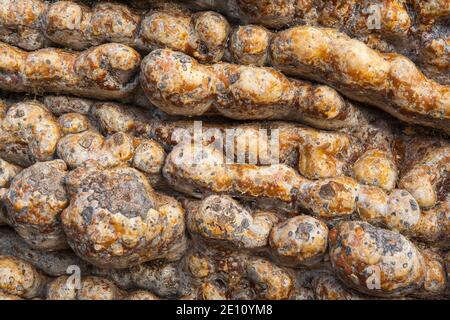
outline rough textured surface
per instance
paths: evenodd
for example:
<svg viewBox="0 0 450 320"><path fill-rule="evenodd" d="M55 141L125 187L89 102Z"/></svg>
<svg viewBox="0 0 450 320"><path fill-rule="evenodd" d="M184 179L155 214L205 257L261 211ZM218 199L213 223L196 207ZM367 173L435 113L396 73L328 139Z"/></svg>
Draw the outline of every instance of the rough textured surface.
<svg viewBox="0 0 450 320"><path fill-rule="evenodd" d="M40 31L52 42L59 45L77 50L83 50L89 47L111 42L122 43L132 47L135 43L135 38L138 31L138 25L140 21L141 17L125 6L119 4L109 3L97 3L91 8L80 3L65 1L57 1L49 5L46 11L42 14L40 27Z"/></svg>
<svg viewBox="0 0 450 320"><path fill-rule="evenodd" d="M300 76L327 84L337 89L343 94L352 99L378 107L404 121L436 128L449 132L450 112L450 88L426 78L410 60L400 54L383 54L378 51L371 49L363 43L350 38L334 29L305 26L298 26L278 33L272 40L270 48L270 56L273 65L287 74Z"/></svg>
<svg viewBox="0 0 450 320"><path fill-rule="evenodd" d="M234 142L236 150L243 150L249 153L256 153L255 146L258 145L259 163L268 165L272 156L279 157L279 162L284 163L297 168L303 176L314 179L339 176L343 174L352 175L354 170L352 162L360 156L365 157L364 153L374 149L371 159L360 164L357 177L362 183L370 182L388 190L397 178L397 172L396 165L392 166L392 159L391 152L381 152L385 148L390 148L391 139L382 129L378 132L369 127L363 127L368 130L360 139L349 132L329 132L316 130L306 127L283 122L269 122L238 124L222 124L202 122L202 127L195 133L195 121L152 120L146 130L148 135L156 140L167 150L172 149L174 145L187 140L202 132L204 136L203 143L215 143L207 140L213 137L218 140L217 144ZM376 179L369 180L373 175L371 169L373 162L390 163L383 167L379 166L378 172L380 176ZM271 141L277 141L270 137L271 133L275 135L278 130L279 146L278 155L272 153ZM267 137L260 134L260 130L267 132Z"/></svg>
<svg viewBox="0 0 450 320"><path fill-rule="evenodd" d="M12 301L17 300L23 300L22 298L16 295L13 295L7 294L2 291L0 291L0 300L5 300L9 301L8 300Z"/></svg>
<svg viewBox="0 0 450 320"><path fill-rule="evenodd" d="M312 283L314 294L316 300L359 300L364 299L363 296L350 290L343 285L333 274L326 272L318 272L318 274L313 277Z"/></svg>
<svg viewBox="0 0 450 320"><path fill-rule="evenodd" d="M8 296L13 300L17 297L28 298L32 298L41 296L45 290L46 278L37 271L34 266L24 261L8 256L0 255L0 292Z"/></svg>
<svg viewBox="0 0 450 320"><path fill-rule="evenodd" d="M328 87L314 85L302 81L289 79L274 69L221 63L212 65L202 65L192 58L179 52L161 49L153 51L143 61L141 67L141 81L144 91L151 102L156 106L167 113L175 115L196 116L204 114L214 108L222 115L229 118L241 120L282 119L296 120L315 125L321 128L340 128L344 126L352 126L358 113L354 106L347 102L334 90Z"/></svg>
<svg viewBox="0 0 450 320"><path fill-rule="evenodd" d="M91 126L89 119L84 115L77 113L67 113L62 115L58 118L58 122L64 135L82 132L88 130Z"/></svg>
<svg viewBox="0 0 450 320"><path fill-rule="evenodd" d="M168 151L172 149L174 145L189 140L200 133L204 134L204 143L214 143L215 139L220 143L226 144L226 140L234 141L236 148L235 155L239 149L256 155L256 161L263 163L268 163L273 155L271 153L271 141L278 141L270 137L272 130L276 136L278 130L279 153L280 161L295 166L299 166L299 170L306 176L313 178L341 175L346 167L345 163L350 161L363 146L359 145L351 146L351 137L344 133L320 131L298 125L278 122L271 123L223 124L208 122L203 122L195 134L196 125L195 121L183 121L150 119L146 121L138 120L126 113L124 109L114 108L105 108L103 113L97 112L95 115L103 131L111 134L124 131L139 135L143 134L155 140ZM254 144L258 145L261 151L255 150ZM267 131L267 137L259 131Z"/></svg>
<svg viewBox="0 0 450 320"><path fill-rule="evenodd" d="M120 289L115 286L112 282L106 279L91 276L82 278L80 282L80 286L78 289L75 283L71 282L70 278L66 276L61 276L49 283L47 290L46 297L49 300L119 300L123 295Z"/></svg>
<svg viewBox="0 0 450 320"><path fill-rule="evenodd" d="M298 121L322 129L338 129L352 136L354 141L353 151L363 154L361 159L355 163L354 175L359 182L376 185L388 190L394 189L397 177L397 170L390 146L392 139L392 132L385 120L362 109L343 99L336 91L326 86L319 86L287 78L275 69L228 64L203 65L183 54L168 50L156 50L147 56L142 63L141 84L150 101L160 109L172 115L196 116L215 111L226 117L239 120L260 120L281 119ZM303 166L314 166L316 162L303 158ZM316 173L321 171L316 167ZM311 156L319 156L318 153Z"/></svg>
<svg viewBox="0 0 450 320"><path fill-rule="evenodd" d="M216 0L212 1L194 0L183 0L188 4L197 9L212 9L217 10L225 14L233 20L238 20L240 24L252 23L273 28L279 28L300 25L330 27L341 31L365 43L372 48L385 52L397 52L407 56L420 65L426 74L430 77L445 84L450 84L449 57L450 33L448 27L450 15L450 3L446 0L341 0L336 1L316 0L279 0L275 1L259 0ZM260 29L246 26L238 29L238 37L243 37L244 41L238 40L233 42L233 34L230 46L245 46L249 47L234 51L242 56L241 62L248 62L248 56L252 54L264 57L263 48L270 33L262 35ZM250 59L252 63L263 62L259 59ZM246 34L242 34L242 29L246 29Z"/></svg>
<svg viewBox="0 0 450 320"><path fill-rule="evenodd" d="M417 201L418 205L423 208L421 217L415 228L416 237L424 242L430 243L431 242L440 247L448 248L450 244L449 239L450 221L449 217L450 213L450 199L448 195L449 175L449 150L448 140L423 134L412 131L407 131L400 138L396 145L397 152L401 159L403 169L400 175L398 185L409 191Z"/></svg>
<svg viewBox="0 0 450 320"><path fill-rule="evenodd" d="M260 0L214 0L210 1L196 0L181 0L195 8L207 9L211 9L226 13L227 15L236 20L246 23L254 23L264 25L268 27L275 28L284 26L292 22L295 13L296 5L294 0L278 0L274 1Z"/></svg>
<svg viewBox="0 0 450 320"><path fill-rule="evenodd" d="M105 128L104 131L118 131L106 138L93 127L84 115L67 113L59 117L59 122L66 121L62 125L64 131L68 131L66 136L59 140L57 148L57 153L59 157L65 161L70 168L82 167L89 163L93 163L104 168L110 168L122 165L129 165L137 169L146 175L153 187L163 184L161 173L166 154L162 146L153 140L144 138L135 138L128 134L121 131L124 127L118 128Z"/></svg>
<svg viewBox="0 0 450 320"><path fill-rule="evenodd" d="M47 110L43 104L35 101L26 101L11 105L8 109L5 103L4 108L0 108L0 157L7 161L20 166L28 166L38 161L43 161L52 160L56 149L56 145L62 134L61 129L55 117Z"/></svg>
<svg viewBox="0 0 450 320"><path fill-rule="evenodd" d="M288 299L293 291L294 287L294 283L293 274L286 269L279 267L273 263L266 259L242 253L227 250L207 248L197 245L195 250L187 256L188 265L187 266L190 273L194 278L194 282L199 284L195 296L199 299Z"/></svg>
<svg viewBox="0 0 450 320"><path fill-rule="evenodd" d="M191 289L189 276L182 268L182 260L172 262L158 261L147 262L127 269L94 269L93 272L96 275L109 278L113 281L120 287L127 290L132 290L136 288L150 292L159 297L173 299L191 294L190 289Z"/></svg>
<svg viewBox="0 0 450 320"><path fill-rule="evenodd" d="M236 26L233 30L230 37L228 47L229 60L240 64L247 65L264 66L268 60L268 49L273 34L267 29L258 25L244 25L242 26Z"/></svg>
<svg viewBox="0 0 450 320"><path fill-rule="evenodd" d="M135 300L181 299L186 300L244 299L323 300L404 299L449 299L450 206L448 88L449 0L334 0L247 0L201 1L131 0L126 2L82 1L0 0L0 253L0 299ZM188 11L185 2L203 10L213 7L216 11ZM378 8L381 21L372 20ZM381 22L374 30L369 24Z"/></svg>
<svg viewBox="0 0 450 320"><path fill-rule="evenodd" d="M2 159L0 159L0 188L8 188L11 181L22 169L21 167L8 162Z"/></svg>
<svg viewBox="0 0 450 320"><path fill-rule="evenodd" d="M149 180L152 186L160 186L164 184L161 174L164 163L166 156L166 154L162 146L153 140L147 139L140 139L134 142L138 144L134 152L133 160L131 165L145 174Z"/></svg>
<svg viewBox="0 0 450 320"><path fill-rule="evenodd" d="M179 143L168 155L163 170L163 174L167 181L174 189L192 196L200 198L211 193L219 193L254 201L257 204L279 211L296 212L296 208L300 207L323 219L331 219L343 217L348 217L357 212L365 219L384 223L403 232L409 232L419 218L421 211L414 198L406 190L395 190L389 194L377 187L358 184L354 179L345 176L314 180L309 180L299 175L297 171L287 165L281 164L266 165L226 163L221 150L212 144L202 147L203 154L195 158L195 146L190 143ZM407 221L391 219L397 214L411 217ZM194 165L192 159L198 160Z"/></svg>
<svg viewBox="0 0 450 320"><path fill-rule="evenodd" d="M186 53L204 62L216 62L222 59L227 41L230 28L229 24L223 16L215 12L210 11L200 12L193 14L181 9L168 7L164 9L158 9L152 10L142 18L141 28L138 42L141 47L152 50L159 48L169 48Z"/></svg>
<svg viewBox="0 0 450 320"><path fill-rule="evenodd" d="M93 167L79 168L69 173L65 181L70 195L70 205L63 212L61 216L63 225L69 244L79 256L97 266L113 268L123 268L147 261L161 258L174 259L184 250L185 233L184 216L184 211L180 204L172 198L155 193L145 177L135 169L124 167L103 170Z"/></svg>
<svg viewBox="0 0 450 320"><path fill-rule="evenodd" d="M0 226L6 225L8 223L6 213L6 209L3 202L3 198L7 191L8 190L4 188L0 188Z"/></svg>
<svg viewBox="0 0 450 320"><path fill-rule="evenodd" d="M421 156L417 154L416 160L407 171L404 172L399 182L400 186L411 192L421 207L428 208L435 206L439 199L439 188L449 180L450 166L450 145L439 147L429 147L425 154Z"/></svg>
<svg viewBox="0 0 450 320"><path fill-rule="evenodd" d="M47 95L43 98L43 102L47 107L54 115L58 116L62 115L66 113L78 113L83 115L87 115L89 113L90 109L94 102L91 100L69 96L61 95Z"/></svg>
<svg viewBox="0 0 450 320"><path fill-rule="evenodd" d="M312 217L304 215L300 215L289 219L277 225L271 230L270 239L270 246L276 258L284 265L291 266L312 265L320 260L326 252L328 241L328 229L325 223Z"/></svg>
<svg viewBox="0 0 450 320"><path fill-rule="evenodd" d="M152 293L144 290L136 290L138 291L134 291L126 296L125 298L124 296L124 300L159 300L161 299Z"/></svg>
<svg viewBox="0 0 450 320"><path fill-rule="evenodd" d="M378 149L370 149L365 152L354 164L353 168L354 172L354 178L363 184L378 186L388 191L394 189L396 185L398 176L397 167L392 155L388 152Z"/></svg>
<svg viewBox="0 0 450 320"><path fill-rule="evenodd" d="M189 284L189 280L184 272L180 268L180 261L169 263L152 262L144 264L131 268L131 278L134 284L139 288L149 290L161 297L174 298L179 297L188 293Z"/></svg>
<svg viewBox="0 0 450 320"><path fill-rule="evenodd" d="M412 295L421 298L439 298L443 296L445 289L448 285L448 279L446 273L445 264L442 257L437 253L430 249L426 249L421 251L424 258L425 266L425 277L423 285L421 289Z"/></svg>
<svg viewBox="0 0 450 320"><path fill-rule="evenodd" d="M2 0L0 3L0 40L20 47L26 50L37 50L48 44L48 42L40 30L39 20L40 16L47 10L48 3L38 0Z"/></svg>
<svg viewBox="0 0 450 320"><path fill-rule="evenodd" d="M45 273L51 276L60 276L66 274L69 266L77 265L83 274L88 273L90 268L90 265L77 256L70 250L49 251L45 251L33 248L15 232L11 229L3 226L0 230L0 255L12 256L25 261L31 264Z"/></svg>
<svg viewBox="0 0 450 320"><path fill-rule="evenodd" d="M268 239L270 231L274 224L278 219L273 213L267 212L259 212L251 213L239 204L238 202L227 196L220 196L212 195L199 202L193 202L188 204L187 221L187 225L190 232L198 235L207 241L220 241L238 248L252 249L268 245Z"/></svg>
<svg viewBox="0 0 450 320"><path fill-rule="evenodd" d="M444 84L450 84L449 59L450 32L447 27L450 16L450 6L446 0L417 1L413 0L343 0L335 1L311 0L279 0L275 1L257 0L237 0L217 1L189 0L183 1L197 9L212 9L221 11L233 20L242 23L254 23L258 25L237 26L230 37L228 22L217 12L205 11L192 14L182 6L163 1L145 3L146 12L141 9L136 10L122 4L105 2L96 3L91 6L65 1L58 1L49 4L40 0L30 0L19 2L15 0L2 0L0 15L0 25L4 29L0 33L0 40L27 50L34 50L54 44L78 50L108 42L120 43L146 51L161 47L167 47L188 54L205 62L216 62L222 58L229 37L229 47L224 57L241 63L263 65L266 61L268 43L273 34L259 25L278 28L301 24L310 26L333 27L365 43L372 48L388 53L397 52L407 56L419 65L428 76Z"/></svg>
<svg viewBox="0 0 450 320"><path fill-rule="evenodd" d="M3 197L7 210L7 218L8 222L28 244L34 248L44 250L56 250L67 247L65 237L61 225L60 214L67 207L69 200L63 184L64 179L67 173L67 167L63 160L54 160L46 162L39 162L23 170L12 180L11 185L7 192Z"/></svg>
<svg viewBox="0 0 450 320"><path fill-rule="evenodd" d="M413 292L423 285L425 278L426 268L423 256L411 242L398 233L375 227L365 222L342 222L330 231L329 239L330 245L330 258L337 275L347 285L363 293L384 297L394 296Z"/></svg>
<svg viewBox="0 0 450 320"><path fill-rule="evenodd" d="M94 3L90 6L70 1L57 1L49 4L40 0L27 0L20 4L14 0L1 0L2 7L0 13L0 25L5 28L0 34L0 40L27 50L36 50L51 45L56 45L76 50L83 50L90 47L112 42L119 43L147 52L158 48L165 47L184 52L206 62L219 61L223 56L230 28L228 23L224 17L218 13L210 11L191 13L183 7L170 3L155 5L151 11L135 10L124 4L102 1Z"/></svg>
<svg viewBox="0 0 450 320"><path fill-rule="evenodd" d="M90 97L101 99L120 99L130 95L137 86L136 72L140 63L140 54L133 49L122 44L110 43L91 48L81 52L74 52L53 48L47 48L29 52L24 51L4 43L0 43L0 88L8 91L38 93L46 92L72 94L79 96Z"/></svg>
<svg viewBox="0 0 450 320"><path fill-rule="evenodd" d="M69 134L59 140L57 148L58 156L66 162L69 167L74 168L85 165L89 161L94 161L100 164L104 167L111 167L126 163L132 159L134 150L133 141L132 137L124 133L117 133L106 138L98 132L92 130L88 130L83 132L73 134Z"/></svg>
<svg viewBox="0 0 450 320"><path fill-rule="evenodd" d="M280 146L279 151L280 161L298 167L301 174L313 179L324 177L338 176L343 174L354 176L360 183L379 186L389 191L394 188L397 178L397 164L394 160L393 149L394 133L389 121L385 121L380 115L361 109L351 126L342 128L339 132L325 132L281 122L272 122L240 124L209 122L203 121L201 130L207 139L214 137L227 140L229 132L233 134L238 150L241 146L254 153L254 143L264 150L258 154L261 162L266 162L270 159L269 149L273 148L259 130L266 130L269 136L278 129ZM174 118L161 113L159 109L142 110L132 106L106 102L96 102L75 98L50 96L44 98L47 107L58 114L71 113L80 105L79 112L91 118L101 132L106 135L112 135L119 132L126 133L139 137L146 136L153 138L169 151L173 145L195 134L195 121L178 121ZM144 145L151 144L150 153L144 153L151 158L146 159L158 167L163 155L159 147L152 142L145 140ZM87 133L63 140L74 142L74 137L93 136ZM158 180L154 172L148 172L152 182ZM142 143L141 139L134 139L134 145ZM71 125L80 130L75 120ZM103 139L98 134L94 134L99 140ZM97 155L96 147L91 152ZM266 150L268 155L262 155ZM251 147L246 146L247 141ZM63 148L67 151L71 148Z"/></svg>

